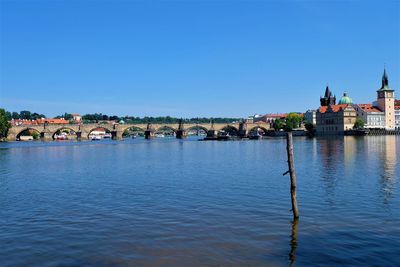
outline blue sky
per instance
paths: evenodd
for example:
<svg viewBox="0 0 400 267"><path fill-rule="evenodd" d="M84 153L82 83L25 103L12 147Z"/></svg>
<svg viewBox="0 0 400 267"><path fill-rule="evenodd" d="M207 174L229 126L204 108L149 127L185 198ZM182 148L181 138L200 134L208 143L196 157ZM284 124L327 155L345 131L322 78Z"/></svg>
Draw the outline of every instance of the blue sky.
<svg viewBox="0 0 400 267"><path fill-rule="evenodd" d="M53 116L66 112L81 114L99 112L110 115L161 116L167 115L181 117L214 116L245 117L252 114L300 111L318 107L327 82L338 97L346 90L356 103L372 103L379 88L384 63L388 71L390 86L400 92L400 1L8 1L0 0L0 106L11 111L29 110Z"/></svg>

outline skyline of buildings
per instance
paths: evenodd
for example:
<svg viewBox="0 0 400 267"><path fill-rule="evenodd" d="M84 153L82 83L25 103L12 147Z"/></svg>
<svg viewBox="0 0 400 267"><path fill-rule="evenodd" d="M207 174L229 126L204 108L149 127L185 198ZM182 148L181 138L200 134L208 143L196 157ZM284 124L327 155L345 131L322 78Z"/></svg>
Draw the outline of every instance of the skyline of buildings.
<svg viewBox="0 0 400 267"><path fill-rule="evenodd" d="M377 99L371 103L363 104L355 104L346 92L344 92L342 97L336 105L336 98L327 86L326 88L324 97L320 98L321 106L315 111L311 110L307 111L307 119L314 118L314 111L315 113L315 121L317 134L343 134L345 131L353 129L357 119L361 119L364 123L364 128L371 129L376 129L395 130L400 129L400 105L399 101L395 99L394 89L390 88L388 76L385 67L384 69L381 86L377 91Z"/></svg>
<svg viewBox="0 0 400 267"><path fill-rule="evenodd" d="M381 86L377 91L377 96L376 100L369 103L353 103L352 97L345 91L336 105L336 96L327 85L324 95L320 97L320 107L315 110L308 110L303 113L297 113L304 117L304 121L315 124L316 128L317 134L342 134L344 131L353 129L357 119L361 119L364 123L364 128L371 129L377 129L396 130L400 129L400 100L395 100L395 90L390 88L388 75L384 67ZM249 116L246 121L257 122L264 122L268 123L272 126L276 120L285 120L289 113L268 113L268 114ZM49 119L39 119L26 122L26 124L41 124L45 123L54 124L66 124L70 121L57 118L55 119L47 118ZM71 121L74 123L82 123L82 116L78 114L71 114ZM25 123L23 120L12 120L12 125L19 125Z"/></svg>

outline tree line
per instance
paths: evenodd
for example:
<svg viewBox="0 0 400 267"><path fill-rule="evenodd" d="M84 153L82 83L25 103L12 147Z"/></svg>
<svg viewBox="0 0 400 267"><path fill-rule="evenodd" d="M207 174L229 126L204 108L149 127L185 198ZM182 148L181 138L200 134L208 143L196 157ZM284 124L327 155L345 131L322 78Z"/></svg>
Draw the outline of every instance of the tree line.
<svg viewBox="0 0 400 267"><path fill-rule="evenodd" d="M115 116L117 115L110 116L100 113L93 114L86 114L82 116L83 123L88 122L109 121L114 121L128 123L133 123L138 124L143 123L164 124L168 124L179 123L180 119L184 123L209 123L212 121L215 123L230 123L242 120L241 118L208 118L204 117L192 118L179 118L167 116L150 117L148 116L143 117L129 116Z"/></svg>
<svg viewBox="0 0 400 267"><path fill-rule="evenodd" d="M102 121L114 121L118 122L122 121L126 123L148 123L161 124L161 123L168 124L177 123L182 119L168 116L149 117L149 116L142 117L132 116L126 116L108 115L100 113L95 113L93 114L86 114L82 116L82 121L85 123L90 123ZM13 112L5 111L5 116L9 121L13 119L15 120L17 119L34 120L48 117L46 115L28 111L24 110L19 112ZM199 117L197 118L186 118L181 120L185 123L210 123L210 121L217 123L230 123L241 120L241 118L213 118ZM70 121L73 120L73 115L69 113L65 112L65 113L57 116L54 118L63 118Z"/></svg>
<svg viewBox="0 0 400 267"><path fill-rule="evenodd" d="M44 114L40 114L35 112L32 112L24 110L19 112L13 112L5 111L5 115L8 120L17 119L34 120L43 118L47 118L46 117Z"/></svg>

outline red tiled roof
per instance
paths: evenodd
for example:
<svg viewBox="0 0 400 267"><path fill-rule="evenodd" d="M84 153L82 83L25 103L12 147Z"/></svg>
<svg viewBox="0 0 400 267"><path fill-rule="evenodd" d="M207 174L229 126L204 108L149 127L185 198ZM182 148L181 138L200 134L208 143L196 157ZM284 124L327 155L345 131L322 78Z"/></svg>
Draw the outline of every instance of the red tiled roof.
<svg viewBox="0 0 400 267"><path fill-rule="evenodd" d="M358 104L358 106L366 112L383 112L377 107L375 107L371 104Z"/></svg>
<svg viewBox="0 0 400 267"><path fill-rule="evenodd" d="M337 112L347 107L349 105L347 104L339 104L337 105L331 105L329 106L332 111L335 112ZM325 113L327 111L328 107L328 106L322 106L319 108L319 112L321 113Z"/></svg>
<svg viewBox="0 0 400 267"><path fill-rule="evenodd" d="M395 100L395 109L400 109L400 100Z"/></svg>
<svg viewBox="0 0 400 267"><path fill-rule="evenodd" d="M35 121L39 124L49 123L47 124L67 124L70 122L64 119L51 119L47 118L45 119L39 119Z"/></svg>

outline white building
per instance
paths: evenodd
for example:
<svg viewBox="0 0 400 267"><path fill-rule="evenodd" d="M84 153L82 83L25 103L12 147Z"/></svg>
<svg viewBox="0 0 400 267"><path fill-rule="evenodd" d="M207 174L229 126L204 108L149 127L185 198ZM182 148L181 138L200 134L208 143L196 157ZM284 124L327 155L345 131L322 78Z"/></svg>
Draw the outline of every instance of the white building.
<svg viewBox="0 0 400 267"><path fill-rule="evenodd" d="M82 119L81 115L77 114L71 114L73 118L73 121L78 122L80 122Z"/></svg>
<svg viewBox="0 0 400 267"><path fill-rule="evenodd" d="M316 110L307 110L304 115L304 118L305 122L312 123L314 125L316 125Z"/></svg>
<svg viewBox="0 0 400 267"><path fill-rule="evenodd" d="M357 118L359 118L363 120L365 124L364 127L367 128L373 128L384 129L385 127L385 113L379 109L380 108L374 106L371 104L355 104L353 105L357 113Z"/></svg>
<svg viewBox="0 0 400 267"><path fill-rule="evenodd" d="M395 128L396 130L400 130L400 101L396 101L395 110Z"/></svg>

